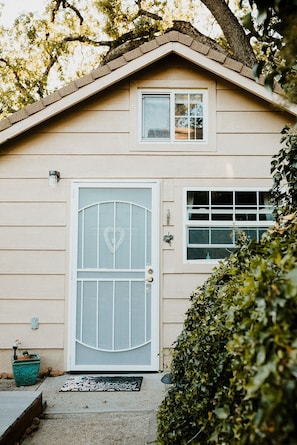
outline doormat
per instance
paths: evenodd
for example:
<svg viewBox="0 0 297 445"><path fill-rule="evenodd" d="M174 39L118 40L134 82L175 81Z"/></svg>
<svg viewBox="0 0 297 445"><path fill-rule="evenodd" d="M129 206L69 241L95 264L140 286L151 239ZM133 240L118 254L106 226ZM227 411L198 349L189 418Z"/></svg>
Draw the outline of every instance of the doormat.
<svg viewBox="0 0 297 445"><path fill-rule="evenodd" d="M115 392L140 391L143 377L121 376L74 376L69 378L63 385L60 390L60 392Z"/></svg>

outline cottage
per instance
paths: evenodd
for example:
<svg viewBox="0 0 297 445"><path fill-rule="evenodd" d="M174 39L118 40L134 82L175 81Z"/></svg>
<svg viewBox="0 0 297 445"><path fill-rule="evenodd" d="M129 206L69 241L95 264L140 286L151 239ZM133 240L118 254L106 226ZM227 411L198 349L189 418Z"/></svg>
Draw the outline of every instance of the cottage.
<svg viewBox="0 0 297 445"><path fill-rule="evenodd" d="M271 93L254 80L251 69L182 33L171 31L109 62L56 92L0 121L1 158L0 162L1 224L0 237L1 259L0 275L1 325L0 347L1 371L9 370L12 343L21 338L23 348L40 353L42 366L69 371L159 371L166 364L170 348L181 330L191 291L203 282L219 259L225 257L234 247L237 229L244 229L250 236L258 238L272 222L268 191L271 185L270 166L271 156L279 150L280 133L285 124L295 122L297 107L283 102L280 89Z"/></svg>

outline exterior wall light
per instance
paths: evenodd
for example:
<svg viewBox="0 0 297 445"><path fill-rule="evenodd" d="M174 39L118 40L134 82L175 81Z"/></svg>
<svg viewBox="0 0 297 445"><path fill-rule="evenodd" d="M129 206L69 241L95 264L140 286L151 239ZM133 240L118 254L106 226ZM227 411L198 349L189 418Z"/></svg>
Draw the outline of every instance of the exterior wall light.
<svg viewBox="0 0 297 445"><path fill-rule="evenodd" d="M49 185L51 188L55 188L60 179L60 172L55 170L50 170L49 173Z"/></svg>

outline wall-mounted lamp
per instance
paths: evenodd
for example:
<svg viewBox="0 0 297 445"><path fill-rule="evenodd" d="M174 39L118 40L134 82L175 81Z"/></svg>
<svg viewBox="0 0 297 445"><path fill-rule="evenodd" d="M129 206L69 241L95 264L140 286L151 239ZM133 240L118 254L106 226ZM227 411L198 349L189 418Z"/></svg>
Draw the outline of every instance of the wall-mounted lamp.
<svg viewBox="0 0 297 445"><path fill-rule="evenodd" d="M60 172L56 170L50 170L49 173L49 186L53 188L55 188L60 179Z"/></svg>

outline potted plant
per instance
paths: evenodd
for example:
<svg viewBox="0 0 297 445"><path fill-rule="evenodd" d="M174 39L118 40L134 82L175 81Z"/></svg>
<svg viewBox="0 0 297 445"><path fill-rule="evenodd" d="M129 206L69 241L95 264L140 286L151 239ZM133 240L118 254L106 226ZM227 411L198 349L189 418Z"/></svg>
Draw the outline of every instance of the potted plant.
<svg viewBox="0 0 297 445"><path fill-rule="evenodd" d="M34 385L38 377L40 366L40 355L36 354L29 353L28 351L24 351L18 355L17 352L20 343L17 339L13 345L13 349L12 366L14 378L16 386L25 386Z"/></svg>

